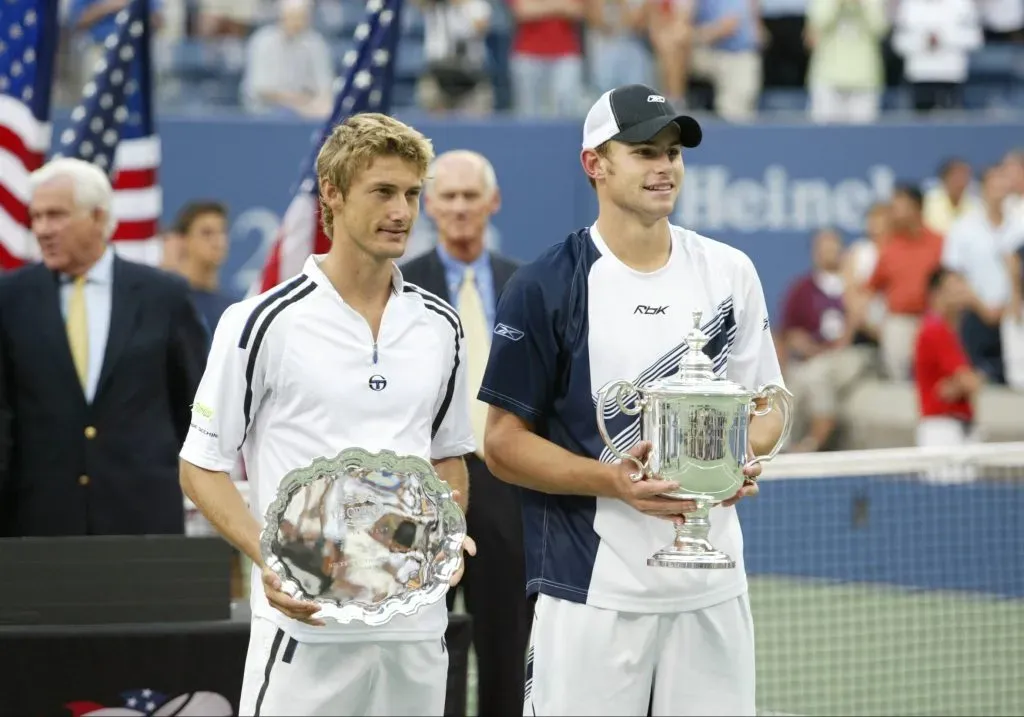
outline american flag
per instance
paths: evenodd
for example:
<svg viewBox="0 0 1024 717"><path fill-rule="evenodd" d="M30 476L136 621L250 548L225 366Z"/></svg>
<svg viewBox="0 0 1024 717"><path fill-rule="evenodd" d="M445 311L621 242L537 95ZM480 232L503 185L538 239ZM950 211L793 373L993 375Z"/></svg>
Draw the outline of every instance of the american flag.
<svg viewBox="0 0 1024 717"><path fill-rule="evenodd" d="M148 0L132 0L116 16L116 30L105 40L105 56L98 62L92 79L84 85L81 103L71 112L72 125L61 134L59 154L92 162L111 176L114 190L113 212L118 221L113 239L117 254L130 260L154 265L159 263L162 253L162 243L159 237L159 221L162 209L162 195L158 179L161 151L159 138L155 130L152 100L150 50L150 12Z"/></svg>
<svg viewBox="0 0 1024 717"><path fill-rule="evenodd" d="M50 121L51 90L58 39L58 0L3 0L0 4L0 269L10 269L39 258L38 245L31 236L28 217L29 174L41 166L50 147L52 128Z"/></svg>
<svg viewBox="0 0 1024 717"><path fill-rule="evenodd" d="M325 253L331 244L322 231L315 164L317 153L334 126L356 113L370 111L388 113L395 61L401 28L400 10L403 0L367 0L365 19L357 27L354 34L356 45L342 58L346 73L340 82L331 116L314 137L314 147L303 163L299 182L260 274L250 288L249 295L255 295L267 290L299 273L304 262L311 253Z"/></svg>

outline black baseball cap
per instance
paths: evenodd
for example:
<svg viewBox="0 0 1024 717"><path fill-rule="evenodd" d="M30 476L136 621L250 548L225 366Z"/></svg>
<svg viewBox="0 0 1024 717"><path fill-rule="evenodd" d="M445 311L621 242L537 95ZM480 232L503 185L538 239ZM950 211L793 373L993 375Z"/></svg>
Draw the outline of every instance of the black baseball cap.
<svg viewBox="0 0 1024 717"><path fill-rule="evenodd" d="M680 130L681 144L685 147L692 148L698 146L702 139L702 130L697 121L689 116L677 113L665 97L651 87L639 83L624 86L605 92L590 109L585 120L583 132L583 149L593 149L607 141L614 140L629 143L638 143L648 141L671 123L675 123Z"/></svg>

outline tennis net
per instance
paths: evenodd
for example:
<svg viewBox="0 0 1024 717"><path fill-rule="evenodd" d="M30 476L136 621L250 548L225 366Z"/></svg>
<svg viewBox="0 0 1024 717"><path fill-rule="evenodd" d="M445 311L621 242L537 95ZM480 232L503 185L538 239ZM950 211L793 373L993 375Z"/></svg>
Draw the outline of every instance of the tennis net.
<svg viewBox="0 0 1024 717"><path fill-rule="evenodd" d="M760 496L740 504L757 648L759 713L781 715L1024 715L1024 443L982 445L948 450L898 449L781 456L765 470Z"/></svg>

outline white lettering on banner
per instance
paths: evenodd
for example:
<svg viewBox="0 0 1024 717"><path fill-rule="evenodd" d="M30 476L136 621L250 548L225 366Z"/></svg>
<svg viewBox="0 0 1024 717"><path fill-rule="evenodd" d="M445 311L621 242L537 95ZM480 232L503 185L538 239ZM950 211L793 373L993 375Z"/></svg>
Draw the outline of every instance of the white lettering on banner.
<svg viewBox="0 0 1024 717"><path fill-rule="evenodd" d="M832 184L826 180L817 178L799 179L790 178L786 168L780 165L769 165L761 178L732 178L728 167L721 165L689 165L686 170L681 199L677 212L679 224L700 231L812 231L827 225L849 232L862 231L864 214L873 202L891 195L896 179L891 168L881 165L870 167L865 178L847 178Z"/></svg>
<svg viewBox="0 0 1024 717"><path fill-rule="evenodd" d="M276 213L264 207L252 207L242 212L232 224L230 234L232 251L241 251L245 256L240 267L232 278L232 289L241 295L245 293L261 274L265 260L276 239L281 219Z"/></svg>

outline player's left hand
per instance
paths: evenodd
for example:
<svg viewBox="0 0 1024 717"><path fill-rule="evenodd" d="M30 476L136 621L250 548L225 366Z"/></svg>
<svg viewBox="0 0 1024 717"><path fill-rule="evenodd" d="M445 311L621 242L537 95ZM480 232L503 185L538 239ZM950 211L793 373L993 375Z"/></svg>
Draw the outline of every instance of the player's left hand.
<svg viewBox="0 0 1024 717"><path fill-rule="evenodd" d="M450 586L455 587L461 581L465 568L465 555L475 556L477 551L475 541L468 535L464 538L463 547L463 555L458 568L450 581Z"/></svg>

